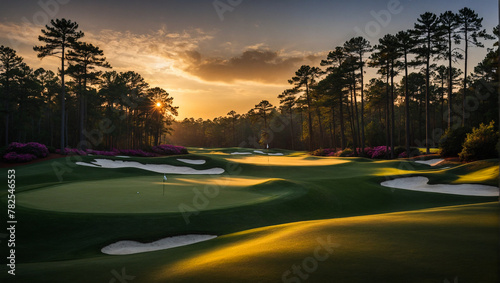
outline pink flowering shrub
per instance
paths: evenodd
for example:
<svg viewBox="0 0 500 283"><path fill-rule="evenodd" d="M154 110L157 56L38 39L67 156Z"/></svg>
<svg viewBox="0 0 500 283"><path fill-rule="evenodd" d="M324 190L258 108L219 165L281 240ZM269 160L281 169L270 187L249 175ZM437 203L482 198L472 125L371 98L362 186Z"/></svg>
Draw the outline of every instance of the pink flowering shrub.
<svg viewBox="0 0 500 283"><path fill-rule="evenodd" d="M31 161L37 159L37 156L34 155L29 153L21 153L21 154L14 152L9 152L3 156L3 158L6 162L13 163L23 163Z"/></svg>
<svg viewBox="0 0 500 283"><path fill-rule="evenodd" d="M118 153L124 155L130 156L145 157L154 157L158 156L157 154L149 152L146 152L142 150L130 150L124 149L122 150L118 150Z"/></svg>
<svg viewBox="0 0 500 283"><path fill-rule="evenodd" d="M390 147L388 151L386 146L377 146L375 147L368 147L364 148L364 156L362 148L357 148L355 153L352 149L348 148L341 150L336 151L335 149L318 149L311 153L312 155L317 156L325 156L348 157L354 157L357 152L357 156L361 156L373 159L386 159L390 158L391 152ZM407 158L407 155L405 149L401 147L397 147L399 148L395 148L395 154L400 158ZM418 156L420 153L418 148L412 148L410 150L410 157Z"/></svg>
<svg viewBox="0 0 500 283"><path fill-rule="evenodd" d="M174 155L187 154L188 152L186 148L181 146L168 145L164 144L165 145L161 145L155 146L152 148L153 152L157 153L161 155Z"/></svg>
<svg viewBox="0 0 500 283"><path fill-rule="evenodd" d="M37 158L43 158L48 156L49 152L48 148L44 145L36 142L23 143L14 142L10 144L9 145L6 150L6 153L14 152L20 154L29 154L33 155Z"/></svg>
<svg viewBox="0 0 500 283"><path fill-rule="evenodd" d="M367 156L373 159L381 159L388 158L390 154L390 150L385 150L388 148L385 146L378 146L372 148L366 152Z"/></svg>

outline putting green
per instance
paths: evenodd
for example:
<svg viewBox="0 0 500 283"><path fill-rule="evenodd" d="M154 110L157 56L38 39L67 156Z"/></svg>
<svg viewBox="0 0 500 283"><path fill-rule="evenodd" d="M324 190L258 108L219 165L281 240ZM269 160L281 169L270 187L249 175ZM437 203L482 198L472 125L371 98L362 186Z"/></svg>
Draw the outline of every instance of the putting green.
<svg viewBox="0 0 500 283"><path fill-rule="evenodd" d="M269 201L301 192L286 185L285 181L277 179L272 179L245 177L229 177L183 176L178 178L170 177L166 183L163 196L163 184L160 177L154 176L144 176L94 181L77 182L53 186L37 190L20 193L17 200L19 205L36 209L63 212L86 213L176 213L188 211L199 211L241 206Z"/></svg>
<svg viewBox="0 0 500 283"><path fill-rule="evenodd" d="M335 158L320 157L300 156L265 156L257 155L255 156L243 156L231 158L227 158L228 162L229 161L246 164L262 165L283 166L320 166L337 165L351 162L347 159Z"/></svg>

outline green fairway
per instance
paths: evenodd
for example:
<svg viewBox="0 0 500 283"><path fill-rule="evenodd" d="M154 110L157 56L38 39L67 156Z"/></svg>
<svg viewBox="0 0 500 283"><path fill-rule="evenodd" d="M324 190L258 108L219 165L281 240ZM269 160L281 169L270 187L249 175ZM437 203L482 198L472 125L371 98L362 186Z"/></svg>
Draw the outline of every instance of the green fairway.
<svg viewBox="0 0 500 283"><path fill-rule="evenodd" d="M306 264L308 282L365 282L371 280L389 282L437 282L458 277L465 282L493 282L499 278L492 270L499 262L495 252L499 230L497 197L460 196L396 189L380 186L381 182L403 176L425 176L433 184L471 183L497 185L498 173L497 160L434 167L405 160L373 160L358 158L313 157L303 152L272 150L283 156L266 156L249 149L231 148L227 149L190 149L191 154L181 158L206 161L198 165L178 161L176 157L142 158L126 158L139 163L189 167L198 170L223 168L225 173L214 175L193 175L169 174L163 195L163 174L137 168L99 168L76 165L76 161L90 163L97 159L119 159L94 156L52 160L16 167L16 215L19 222L16 229L17 282L64 282L110 282L123 268L139 282L278 282L297 282L292 266ZM148 243L167 237L187 234L218 235L216 239L174 249L123 256L112 256L101 253L100 249L117 241L130 240ZM330 239L334 242L333 252L320 251L320 260L313 261L316 247ZM0 268L2 283L6 273L6 265ZM7 205L6 192L1 192L1 202ZM232 155L233 152L251 152L246 155ZM0 221L6 221L5 215L0 215Z"/></svg>
<svg viewBox="0 0 500 283"><path fill-rule="evenodd" d="M141 176L115 179L69 183L21 193L18 197L18 204L29 208L63 212L90 213L161 213L165 212L176 213L182 212L182 208L187 206L194 208L199 203L203 210L207 210L241 206L269 201L282 197L288 197L293 194L300 194L303 190L295 190L284 182L278 182L272 179L212 177L201 177L195 176L171 178L165 183L165 191L160 176Z"/></svg>

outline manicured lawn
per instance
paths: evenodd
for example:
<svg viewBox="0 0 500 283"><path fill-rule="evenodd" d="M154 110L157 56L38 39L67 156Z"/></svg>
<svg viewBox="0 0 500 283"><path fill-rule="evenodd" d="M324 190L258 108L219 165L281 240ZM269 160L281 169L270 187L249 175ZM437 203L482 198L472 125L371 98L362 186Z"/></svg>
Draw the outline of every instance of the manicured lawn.
<svg viewBox="0 0 500 283"><path fill-rule="evenodd" d="M164 175L134 168L106 169L74 165L76 161L91 162L95 157L49 160L16 168L17 225L16 230L17 282L65 282L110 282L114 270L136 276L135 282L276 282L294 264L301 265L305 258L313 256L319 238L327 240L329 236L338 245L327 259L318 263L314 272L309 272L307 282L361 282L373 281L396 282L442 282L447 278L452 282L456 276L462 282L494 282L498 279L493 267L498 265L498 205L496 197L473 197L400 190L380 186L380 182L402 176L425 176L433 183L474 183L496 185L498 159L449 167L441 166L432 167L405 160L382 161L359 158L310 157L306 153L275 150L285 156L231 155L232 152L252 152L252 149L232 148L228 149L188 149L193 153L182 158L207 161L202 165L188 165L172 157L127 159L145 164L167 164L202 169L225 168L222 175L169 175L164 197L162 179ZM122 239L149 242L165 237L190 233L219 235L214 240L168 250L125 256L102 255L100 248ZM0 279L7 278L5 265L0 268ZM6 192L1 192L0 197L6 207ZM0 221L6 221L6 215L1 214ZM7 254L6 244L0 249Z"/></svg>

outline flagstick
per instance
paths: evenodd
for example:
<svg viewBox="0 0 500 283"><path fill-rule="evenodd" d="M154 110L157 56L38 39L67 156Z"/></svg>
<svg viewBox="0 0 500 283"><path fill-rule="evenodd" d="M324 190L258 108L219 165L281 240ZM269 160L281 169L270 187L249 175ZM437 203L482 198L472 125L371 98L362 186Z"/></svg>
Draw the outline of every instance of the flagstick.
<svg viewBox="0 0 500 283"><path fill-rule="evenodd" d="M269 165L269 146L267 143L267 151L268 163L268 167Z"/></svg>
<svg viewBox="0 0 500 283"><path fill-rule="evenodd" d="M165 189L165 182L167 179L166 174L164 174L163 181L163 195L164 197Z"/></svg>

